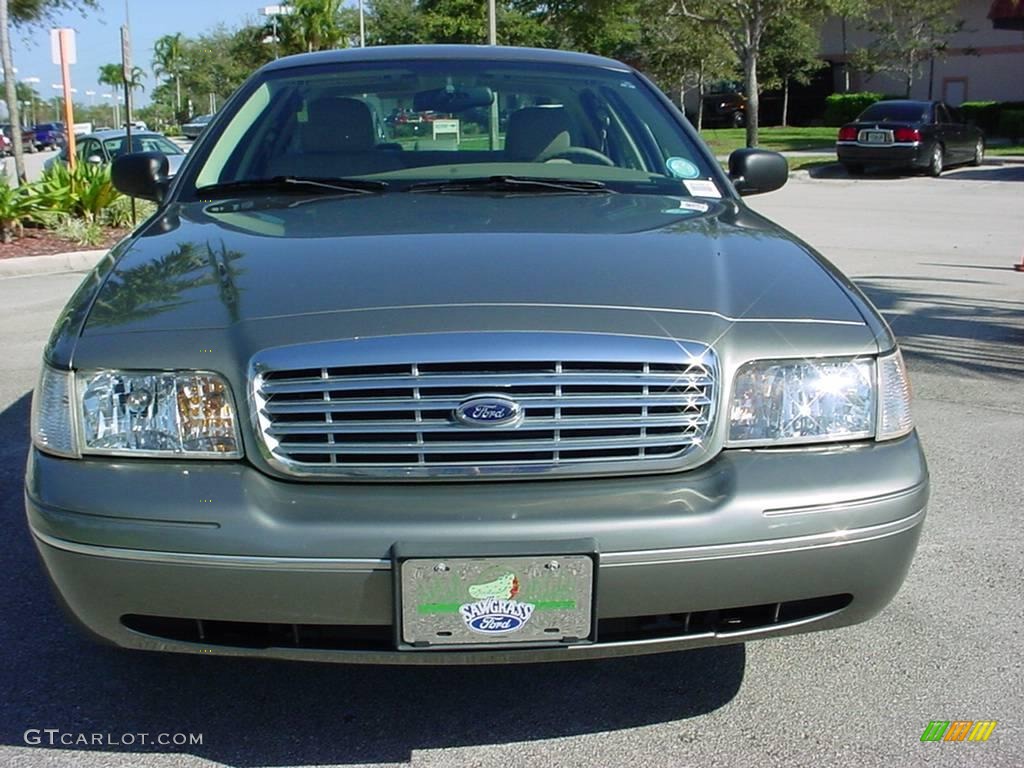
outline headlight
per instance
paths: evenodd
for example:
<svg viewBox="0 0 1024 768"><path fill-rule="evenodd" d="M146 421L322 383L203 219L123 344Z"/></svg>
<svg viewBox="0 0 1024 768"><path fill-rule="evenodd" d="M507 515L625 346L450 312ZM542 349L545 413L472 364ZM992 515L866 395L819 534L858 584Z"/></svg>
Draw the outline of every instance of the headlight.
<svg viewBox="0 0 1024 768"><path fill-rule="evenodd" d="M39 449L45 452L67 457L78 457L78 448L74 428L73 410L72 406L73 374L67 371L59 371L51 368L44 364L33 398L31 416L31 432L33 444Z"/></svg>
<svg viewBox="0 0 1024 768"><path fill-rule="evenodd" d="M158 372L128 372L107 370L77 373L77 388L80 398L80 440L82 454L161 456L188 458L237 458L241 456L241 443L238 435L235 412L228 384L218 374L190 371Z"/></svg>
<svg viewBox="0 0 1024 768"><path fill-rule="evenodd" d="M772 445L838 441L868 438L875 436L876 400L875 362L869 359L836 360L836 359L812 360L752 361L741 367L736 375L731 406L728 444L732 446Z"/></svg>

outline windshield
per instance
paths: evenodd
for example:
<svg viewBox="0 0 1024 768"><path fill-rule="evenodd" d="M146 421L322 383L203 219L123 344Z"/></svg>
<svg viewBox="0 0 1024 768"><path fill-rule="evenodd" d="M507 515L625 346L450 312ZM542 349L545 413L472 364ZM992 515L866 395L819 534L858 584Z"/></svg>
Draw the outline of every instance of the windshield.
<svg viewBox="0 0 1024 768"><path fill-rule="evenodd" d="M879 102L870 106L858 117L858 121L891 122L902 122L915 123L928 121L929 105L925 103L885 102Z"/></svg>
<svg viewBox="0 0 1024 768"><path fill-rule="evenodd" d="M178 155L184 153L179 147L168 139L159 135L132 135L132 152L159 152L169 155ZM105 140L103 144L108 154L112 157L117 157L124 153L125 136Z"/></svg>
<svg viewBox="0 0 1024 768"><path fill-rule="evenodd" d="M401 189L416 183L499 176L520 176L600 181L617 190L687 195L689 183L707 192L712 175L709 159L645 83L629 72L549 63L430 60L318 65L272 72L248 88L248 94L219 125L217 137L206 145L186 190L247 181L283 177L342 178L365 177L388 182L389 189Z"/></svg>

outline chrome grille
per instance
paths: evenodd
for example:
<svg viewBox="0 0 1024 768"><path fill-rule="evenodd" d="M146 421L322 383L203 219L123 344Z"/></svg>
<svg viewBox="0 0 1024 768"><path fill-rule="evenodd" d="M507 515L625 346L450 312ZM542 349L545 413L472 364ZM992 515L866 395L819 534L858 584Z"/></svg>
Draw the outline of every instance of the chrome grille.
<svg viewBox="0 0 1024 768"><path fill-rule="evenodd" d="M289 474L361 478L390 477L528 477L552 471L562 474L627 473L683 468L690 454L701 451L710 428L714 409L716 368L713 354L705 347L661 340L627 340L650 352L653 341L660 355L654 359L608 359L606 337L574 334L562 355L510 360L509 346L529 351L528 334L436 334L434 338L398 337L419 340L410 362L389 362L398 355L381 348L362 360L375 340L351 342L350 355L336 343L316 367L278 367L278 361L260 360L254 365L253 390L258 426L271 463ZM486 396L510 398L520 405L523 417L510 426L467 425L455 419L455 410L468 400ZM468 345L474 353L469 360L455 360L453 346L465 352ZM377 340L386 348L397 346L395 338ZM488 344L482 336L492 340L492 359L485 358Z"/></svg>

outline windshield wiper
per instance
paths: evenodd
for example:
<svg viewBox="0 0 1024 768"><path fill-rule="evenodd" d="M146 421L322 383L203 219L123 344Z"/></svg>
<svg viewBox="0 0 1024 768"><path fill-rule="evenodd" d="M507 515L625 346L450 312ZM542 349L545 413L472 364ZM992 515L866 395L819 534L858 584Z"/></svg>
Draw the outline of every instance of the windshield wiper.
<svg viewBox="0 0 1024 768"><path fill-rule="evenodd" d="M384 192L388 188L387 182L360 179L344 178L289 176L278 176L269 178L245 179L197 187L196 193L203 199L213 197L253 191L271 191L308 194L344 194L349 195L376 194Z"/></svg>
<svg viewBox="0 0 1024 768"><path fill-rule="evenodd" d="M491 191L533 194L548 194L552 193L565 194L603 194L613 192L603 182L592 180L582 180L504 175L487 176L434 182L422 182L413 184L406 188L406 192L486 192Z"/></svg>

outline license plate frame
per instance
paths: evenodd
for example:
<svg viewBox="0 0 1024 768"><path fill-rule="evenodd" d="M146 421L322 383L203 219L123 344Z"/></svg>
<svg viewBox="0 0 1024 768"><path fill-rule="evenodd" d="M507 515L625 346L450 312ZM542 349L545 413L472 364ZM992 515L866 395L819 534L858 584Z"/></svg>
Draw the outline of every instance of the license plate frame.
<svg viewBox="0 0 1024 768"><path fill-rule="evenodd" d="M564 646L596 642L596 610L598 555L593 542L570 542L533 543L520 549L513 545L455 548L449 546L430 548L395 545L393 557L395 608L395 644L399 650L419 651L440 650L476 650Z"/></svg>
<svg viewBox="0 0 1024 768"><path fill-rule="evenodd" d="M866 130L865 142L871 144L888 144L892 142L889 132L880 130Z"/></svg>

